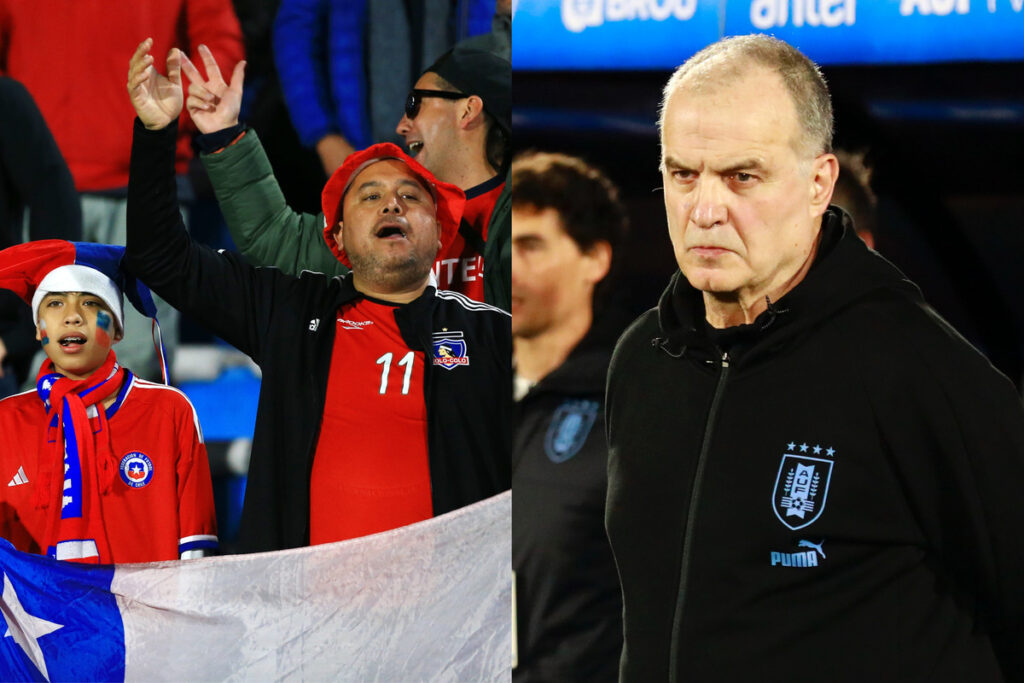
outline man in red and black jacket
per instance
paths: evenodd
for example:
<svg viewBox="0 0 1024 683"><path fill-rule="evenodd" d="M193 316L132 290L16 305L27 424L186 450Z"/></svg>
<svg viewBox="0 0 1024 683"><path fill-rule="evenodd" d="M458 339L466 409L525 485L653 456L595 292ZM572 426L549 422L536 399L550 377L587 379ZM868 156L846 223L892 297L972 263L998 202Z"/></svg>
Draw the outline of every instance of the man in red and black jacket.
<svg viewBox="0 0 1024 683"><path fill-rule="evenodd" d="M353 272L341 278L306 272L296 279L273 268L253 268L234 254L216 253L191 242L178 214L172 169L174 126L183 103L180 51L168 56L168 79L156 73L146 40L131 59L128 88L137 113L129 188L127 270L147 273L147 282L171 303L249 355L262 367L263 380L240 534L240 546L247 551L270 550L345 539L413 523L496 494L510 487L511 399L511 343L509 314L456 293L440 291L432 284L431 269L437 251L457 230L465 195L456 187L439 181L396 146L384 143L350 156L327 185L323 195L327 245Z"/></svg>

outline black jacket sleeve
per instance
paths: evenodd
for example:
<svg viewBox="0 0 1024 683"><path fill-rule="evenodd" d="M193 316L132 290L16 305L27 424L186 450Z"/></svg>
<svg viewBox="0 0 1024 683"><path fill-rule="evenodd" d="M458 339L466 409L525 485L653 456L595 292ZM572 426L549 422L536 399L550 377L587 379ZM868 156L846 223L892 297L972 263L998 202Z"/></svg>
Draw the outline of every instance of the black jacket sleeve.
<svg viewBox="0 0 1024 683"><path fill-rule="evenodd" d="M124 267L175 307L253 358L259 364L265 350L263 341L275 307L288 306L280 300L300 282L273 269L251 267L235 254L214 251L191 240L180 215L174 175L174 164L177 122L157 131L147 130L137 118L134 129L127 206L127 235Z"/></svg>

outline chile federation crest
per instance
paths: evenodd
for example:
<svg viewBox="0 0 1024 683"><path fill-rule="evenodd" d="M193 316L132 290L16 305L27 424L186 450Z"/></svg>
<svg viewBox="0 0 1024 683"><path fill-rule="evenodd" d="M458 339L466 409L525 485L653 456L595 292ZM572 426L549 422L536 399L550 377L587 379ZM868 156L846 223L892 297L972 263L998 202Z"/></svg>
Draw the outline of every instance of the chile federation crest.
<svg viewBox="0 0 1024 683"><path fill-rule="evenodd" d="M794 531L808 526L817 520L824 510L833 466L832 460L788 453L783 455L773 492L773 511L782 524Z"/></svg>
<svg viewBox="0 0 1024 683"><path fill-rule="evenodd" d="M145 486L151 481L154 469L151 460L144 454L140 452L130 452L122 458L119 468L121 477L124 483L130 487L135 488L140 488Z"/></svg>

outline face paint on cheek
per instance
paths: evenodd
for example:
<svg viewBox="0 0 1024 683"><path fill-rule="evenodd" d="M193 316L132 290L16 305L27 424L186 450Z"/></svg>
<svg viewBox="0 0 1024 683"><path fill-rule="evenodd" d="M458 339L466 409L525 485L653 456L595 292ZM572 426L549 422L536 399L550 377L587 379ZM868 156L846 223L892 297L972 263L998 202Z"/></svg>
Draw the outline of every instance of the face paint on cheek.
<svg viewBox="0 0 1024 683"><path fill-rule="evenodd" d="M41 345L44 346L49 343L49 338L46 333L46 326L45 321L39 321L39 327L41 331Z"/></svg>
<svg viewBox="0 0 1024 683"><path fill-rule="evenodd" d="M110 334L112 322L111 316L105 311L101 310L97 312L97 341L104 346L111 346Z"/></svg>

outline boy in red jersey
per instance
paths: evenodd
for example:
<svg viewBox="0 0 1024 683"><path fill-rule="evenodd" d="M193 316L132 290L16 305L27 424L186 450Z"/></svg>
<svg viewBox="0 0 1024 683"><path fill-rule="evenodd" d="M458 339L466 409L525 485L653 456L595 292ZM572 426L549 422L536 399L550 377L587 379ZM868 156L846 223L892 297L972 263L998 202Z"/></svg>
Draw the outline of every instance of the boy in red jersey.
<svg viewBox="0 0 1024 683"><path fill-rule="evenodd" d="M0 250L0 284L31 304L39 341L48 358L39 372L37 389L0 400L0 475L9 478L0 513L0 533L18 549L82 563L121 563L199 557L218 546L209 466L198 420L188 399L174 388L141 380L117 363L112 346L121 339L123 326L122 288L140 311L152 315L152 303L143 285L128 280L129 288L116 284L113 277L125 282L117 267L124 248L47 239Z"/></svg>

